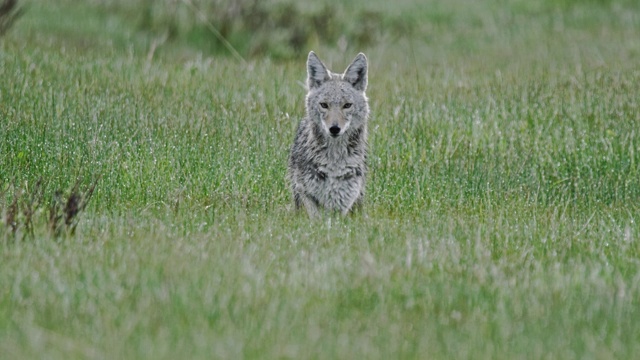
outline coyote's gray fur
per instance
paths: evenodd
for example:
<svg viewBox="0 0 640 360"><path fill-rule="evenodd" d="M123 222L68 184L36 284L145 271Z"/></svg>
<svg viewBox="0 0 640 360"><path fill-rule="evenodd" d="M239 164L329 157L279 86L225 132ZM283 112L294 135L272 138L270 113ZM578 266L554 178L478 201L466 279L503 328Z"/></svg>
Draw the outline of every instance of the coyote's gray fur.
<svg viewBox="0 0 640 360"><path fill-rule="evenodd" d="M354 206L361 205L364 192L367 169L367 124L369 113L369 107L365 92L367 85L367 58L363 53L358 54L343 74L331 73L314 52L310 52L307 61L308 80L307 78L308 93L306 97L306 115L299 124L289 159L288 178L292 190L296 208L304 207L311 217L317 216L322 209L348 214Z"/></svg>

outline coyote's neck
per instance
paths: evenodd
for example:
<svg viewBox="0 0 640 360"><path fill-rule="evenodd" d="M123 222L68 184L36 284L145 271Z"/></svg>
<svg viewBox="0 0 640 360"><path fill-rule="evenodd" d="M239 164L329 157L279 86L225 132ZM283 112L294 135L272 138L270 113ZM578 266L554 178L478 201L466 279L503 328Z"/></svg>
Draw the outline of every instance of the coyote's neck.
<svg viewBox="0 0 640 360"><path fill-rule="evenodd" d="M347 158L358 158L366 156L367 134L367 130L365 126L351 129L346 133L335 138L327 135L317 124L313 129L317 152L322 154L326 161L330 163L339 163L343 161Z"/></svg>

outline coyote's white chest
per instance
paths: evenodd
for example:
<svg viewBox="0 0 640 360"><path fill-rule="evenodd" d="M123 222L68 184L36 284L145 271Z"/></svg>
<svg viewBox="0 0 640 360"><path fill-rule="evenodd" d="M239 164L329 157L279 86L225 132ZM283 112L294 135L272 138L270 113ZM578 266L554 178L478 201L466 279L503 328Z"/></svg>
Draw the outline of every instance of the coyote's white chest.
<svg viewBox="0 0 640 360"><path fill-rule="evenodd" d="M355 157L346 157L338 159L326 159L330 161L318 165L318 173L315 180L315 186L310 189L311 195L326 207L335 210L349 209L359 197L363 190L364 182L363 170L362 168L363 160Z"/></svg>

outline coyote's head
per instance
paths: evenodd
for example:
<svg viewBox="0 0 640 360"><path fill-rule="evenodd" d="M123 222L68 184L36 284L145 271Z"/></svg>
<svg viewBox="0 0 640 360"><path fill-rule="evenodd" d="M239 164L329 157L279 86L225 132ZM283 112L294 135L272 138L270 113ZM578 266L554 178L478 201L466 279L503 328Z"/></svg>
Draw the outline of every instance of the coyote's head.
<svg viewBox="0 0 640 360"><path fill-rule="evenodd" d="M308 76L307 84L309 90L306 100L307 112L310 119L319 124L326 134L337 138L351 128L358 129L366 124L369 110L365 92L367 85L367 57L362 53L358 54L343 74L331 73L313 51L309 53L307 64Z"/></svg>

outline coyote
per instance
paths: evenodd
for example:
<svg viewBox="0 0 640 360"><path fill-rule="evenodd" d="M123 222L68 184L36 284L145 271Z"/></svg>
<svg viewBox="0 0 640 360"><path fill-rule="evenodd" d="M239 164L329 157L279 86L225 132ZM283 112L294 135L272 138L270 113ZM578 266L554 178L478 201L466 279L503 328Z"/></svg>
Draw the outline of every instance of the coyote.
<svg viewBox="0 0 640 360"><path fill-rule="evenodd" d="M343 74L331 73L313 51L308 54L307 65L308 77L307 82L308 92L306 98L306 115L299 124L291 150L288 167L288 180L292 189L296 209L305 208L310 217L317 217L322 210L338 211L346 215L354 208L362 205L367 169L367 124L369 113L369 106L365 92L367 85L367 58L363 53L359 53Z"/></svg>

